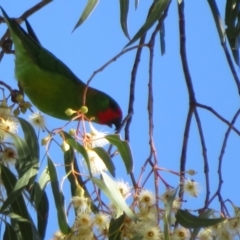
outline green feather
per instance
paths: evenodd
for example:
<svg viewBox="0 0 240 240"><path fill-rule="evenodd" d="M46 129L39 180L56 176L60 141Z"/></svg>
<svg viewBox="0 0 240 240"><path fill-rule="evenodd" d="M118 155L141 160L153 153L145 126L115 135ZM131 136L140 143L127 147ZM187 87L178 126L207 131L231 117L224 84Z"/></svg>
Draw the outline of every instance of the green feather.
<svg viewBox="0 0 240 240"><path fill-rule="evenodd" d="M24 92L38 109L47 114L57 118L68 120L72 118L65 114L66 109L70 108L74 110L78 110L81 108L83 99L83 94L86 84L79 79L75 75L64 63L43 47L42 47L29 23L27 23L28 35L15 20L9 18L5 11L1 8L5 20L9 28L15 48L15 75L21 86ZM85 115L89 118L94 118L94 122L110 125L115 124L116 128L120 126L122 118L122 113L120 108L116 101L106 94L96 89L89 87L87 93L85 105L88 107L88 113Z"/></svg>

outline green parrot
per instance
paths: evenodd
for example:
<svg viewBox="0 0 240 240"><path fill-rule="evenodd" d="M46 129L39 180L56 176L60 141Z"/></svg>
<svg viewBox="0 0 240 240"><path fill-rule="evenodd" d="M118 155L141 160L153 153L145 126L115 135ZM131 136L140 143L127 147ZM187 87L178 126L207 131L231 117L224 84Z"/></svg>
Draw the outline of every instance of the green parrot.
<svg viewBox="0 0 240 240"><path fill-rule="evenodd" d="M74 116L66 116L65 111L69 108L74 110L78 110L82 107L83 95L86 84L79 79L64 63L43 47L42 47L28 22L27 23L28 34L14 19L9 18L5 11L1 8L5 20L9 28L15 48L15 76L24 92L35 106L41 111L56 118L67 120L69 120ZM122 120L122 113L121 109L115 100L105 93L93 88L88 87L85 104L89 111L85 114L89 119L92 118L94 122L110 126L114 124L118 130Z"/></svg>

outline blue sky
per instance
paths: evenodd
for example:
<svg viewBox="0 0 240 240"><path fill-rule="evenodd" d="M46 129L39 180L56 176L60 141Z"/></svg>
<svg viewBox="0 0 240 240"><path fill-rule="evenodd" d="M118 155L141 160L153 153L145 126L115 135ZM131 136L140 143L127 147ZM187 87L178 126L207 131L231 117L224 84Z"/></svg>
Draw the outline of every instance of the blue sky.
<svg viewBox="0 0 240 240"><path fill-rule="evenodd" d="M118 1L101 1L89 19L78 29L71 33L78 19L86 1L53 1L28 19L43 46L54 54L66 64L82 81L87 81L93 72L121 51L128 41L120 29ZM156 41L154 61L154 139L160 167L178 171L182 145L183 134L188 106L188 97L180 59L177 5L176 1L172 1L165 23L166 37L166 54L161 56L158 42ZM230 122L239 107L239 96L220 43L210 9L206 1L185 1L187 50L188 61L196 96L198 102L212 107ZM133 121L130 130L130 143L134 158L134 172L137 179L141 166L149 154L148 118L147 110L148 70L149 53L148 49L144 49L137 78L135 107ZM116 99L122 108L125 117L127 112L129 87L132 67L135 56L135 50L123 56L100 73L93 80L90 85L109 94ZM199 109L199 113L203 127L210 167L210 178L211 194L215 193L218 182L217 165L223 140L227 127L209 112L203 109ZM239 177L239 137L231 131L223 161L223 173L224 181L222 195L224 199L230 198L236 205L240 205L238 187ZM193 169L199 173L193 178L201 184L201 193L198 199L185 198L184 208L197 209L203 206L203 201L206 193L204 179L202 151L195 120L193 120L189 139L186 169ZM133 1L130 7L128 22L130 36L133 36L144 22L151 1L141 1L138 8L135 12ZM1 5L10 17L18 17L26 10L38 2L36 1L22 1L2 0ZM10 83L16 87L16 82L14 78L14 56L6 55L0 65L0 79ZM54 231L58 229L52 200L49 218L49 225L47 230L46 239L50 239ZM117 178L129 179L121 162L116 160L117 170ZM65 123L47 116L47 124L50 129L62 126ZM167 173L161 175L173 186L177 186L179 182L178 178ZM61 164L62 154L59 150L59 154L52 154L53 161ZM218 5L220 12L224 16L224 1L219 1ZM113 129L103 126L96 125L99 129L112 133ZM149 181L147 185L148 189L154 190L154 183ZM215 202L210 206L218 210L219 202ZM1 35L6 27L3 23L0 27ZM65 200L67 204L70 200L70 195L66 195ZM160 184L160 192L164 192L165 186ZM59 178L63 171L59 168ZM44 148L42 147L42 158L44 155ZM52 198L51 191L49 191L50 199ZM124 131L120 133L124 138ZM45 132L40 134L45 137ZM240 69L236 68L238 74ZM43 165L47 162L45 158ZM236 126L240 126L238 121ZM68 187L66 183L66 192Z"/></svg>

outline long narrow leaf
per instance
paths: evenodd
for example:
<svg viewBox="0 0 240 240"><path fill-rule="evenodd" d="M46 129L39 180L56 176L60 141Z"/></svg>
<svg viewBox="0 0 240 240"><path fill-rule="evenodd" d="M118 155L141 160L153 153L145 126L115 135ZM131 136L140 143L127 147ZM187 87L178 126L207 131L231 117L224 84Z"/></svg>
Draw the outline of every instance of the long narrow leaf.
<svg viewBox="0 0 240 240"><path fill-rule="evenodd" d="M111 220L109 228L109 240L120 240L122 239L121 234L121 228L125 218L125 214L122 214L120 217L115 219L113 217Z"/></svg>
<svg viewBox="0 0 240 240"><path fill-rule="evenodd" d="M162 25L159 31L160 39L160 43L161 55L164 55L165 53L165 26L163 21L162 24Z"/></svg>
<svg viewBox="0 0 240 240"><path fill-rule="evenodd" d="M215 219L204 218L197 216L191 214L187 211L179 209L177 212L176 216L176 220L184 227L189 228L194 228L209 227L215 225L224 221L226 221L226 218L213 218Z"/></svg>
<svg viewBox="0 0 240 240"><path fill-rule="evenodd" d="M77 161L75 156L74 151L72 147L70 147L69 151L64 152L64 158L65 170L69 181L71 186L71 190L72 196L76 196L76 192L79 184L82 188L83 188L85 193L85 197L91 198L91 196L80 174L73 174L72 170L74 170L75 173L80 173L80 172ZM94 203L95 202L91 202L91 208L93 212L98 212L98 209ZM76 181L77 179L77 183Z"/></svg>
<svg viewBox="0 0 240 240"><path fill-rule="evenodd" d="M42 240L43 238L44 240L47 225L48 221L49 204L47 195L44 189L41 189L40 184L35 182L30 192L31 196L31 201L35 203L36 210L37 216L38 232Z"/></svg>
<svg viewBox="0 0 240 240"><path fill-rule="evenodd" d="M114 178L115 176L115 167L110 156L109 155L103 148L99 147L96 147L92 149L93 151L97 153L99 157L100 157L106 166L108 170L112 175Z"/></svg>
<svg viewBox="0 0 240 240"><path fill-rule="evenodd" d="M129 0L119 0L120 6L120 21L122 29L126 37L130 40L129 33L128 34L127 19L129 7Z"/></svg>
<svg viewBox="0 0 240 240"><path fill-rule="evenodd" d="M51 181L51 185L55 203L57 210L58 219L59 227L62 233L67 234L71 232L71 230L69 226L68 225L65 211L64 210L63 195L61 191L60 192L59 184L55 167L51 159L48 156L48 168Z"/></svg>
<svg viewBox="0 0 240 240"><path fill-rule="evenodd" d="M176 187L178 188L172 190L169 194L168 200L166 204L165 204L164 221L164 234L165 240L170 240L170 233L171 219L171 215L173 203L176 197L177 192L179 187Z"/></svg>
<svg viewBox="0 0 240 240"><path fill-rule="evenodd" d="M90 165L90 162L88 154L85 148L80 144L71 136L68 133L64 132L63 132L66 142L71 146L77 151L82 154L82 155L86 162L89 172L90 176L92 176Z"/></svg>
<svg viewBox="0 0 240 240"><path fill-rule="evenodd" d="M18 194L17 198L14 199L11 204L11 208L14 213L26 219L30 222L31 222L30 216L29 216L27 208L23 198L21 194ZM8 168L3 165L1 165L1 178L5 187L7 194L10 194L17 181L15 176L14 175ZM32 227L30 223L24 222L18 222L19 228L20 231L23 239L37 239L33 235ZM2 212L3 210L3 205L0 211Z"/></svg>
<svg viewBox="0 0 240 240"><path fill-rule="evenodd" d="M124 162L127 172L128 173L132 172L133 168L133 160L131 150L129 145L127 141L123 141L121 140L119 135L117 134L111 134L113 135L108 135L104 137L112 144L116 146Z"/></svg>
<svg viewBox="0 0 240 240"><path fill-rule="evenodd" d="M5 228L4 234L3 236L3 240L10 240L14 239L18 240L17 234L16 233L12 226L10 224L6 223Z"/></svg>
<svg viewBox="0 0 240 240"><path fill-rule="evenodd" d="M73 31L83 23L90 15L93 11L94 9L97 5L99 1L100 0L88 0L87 4L84 9L84 10L81 15L78 21L73 30Z"/></svg>
<svg viewBox="0 0 240 240"><path fill-rule="evenodd" d="M93 178L94 183L107 195L114 204L128 215L128 217L135 221L137 220L137 218L131 210L126 203L119 190L118 189L117 185L106 173L102 172L101 174L103 179L103 181L95 178ZM122 213L121 211L118 211L117 217L119 217Z"/></svg>
<svg viewBox="0 0 240 240"><path fill-rule="evenodd" d="M32 156L33 156L37 159L39 159L39 145L37 136L35 131L31 124L25 120L19 117L18 116L18 121L19 121L23 130L24 136L25 141L27 144Z"/></svg>
<svg viewBox="0 0 240 240"><path fill-rule="evenodd" d="M170 1L171 0L157 0L159 1L155 1L152 8L146 21L143 25L135 35L132 39L126 46L126 47L130 45L140 38L156 23L162 15L166 9Z"/></svg>

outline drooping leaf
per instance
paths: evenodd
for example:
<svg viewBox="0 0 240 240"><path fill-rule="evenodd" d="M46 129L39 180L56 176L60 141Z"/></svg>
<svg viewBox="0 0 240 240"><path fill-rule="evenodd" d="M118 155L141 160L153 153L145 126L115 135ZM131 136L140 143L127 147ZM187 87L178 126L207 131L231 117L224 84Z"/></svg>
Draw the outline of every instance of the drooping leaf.
<svg viewBox="0 0 240 240"><path fill-rule="evenodd" d="M171 0L157 0L159 1L154 1L154 2L149 13L148 17L146 21L143 25L135 35L132 39L126 46L126 47L130 45L140 38L156 23L162 15L166 9L170 1Z"/></svg>
<svg viewBox="0 0 240 240"><path fill-rule="evenodd" d="M117 134L111 134L113 135L108 135L104 137L112 144L117 147L118 150L124 162L127 172L128 173L132 172L133 168L133 160L131 150L129 145L127 141L123 141L121 140L119 135Z"/></svg>
<svg viewBox="0 0 240 240"><path fill-rule="evenodd" d="M67 222L66 214L64 210L64 197L60 189L56 170L54 165L51 159L48 156L48 168L51 181L51 185L55 203L55 205L57 209L58 221L59 227L62 233L67 234L68 234L71 232L71 228L69 226Z"/></svg>
<svg viewBox="0 0 240 240"><path fill-rule="evenodd" d="M119 0L120 6L120 21L122 29L126 37L130 40L129 34L128 32L127 19L129 7L129 0Z"/></svg>
<svg viewBox="0 0 240 240"><path fill-rule="evenodd" d="M38 181L39 188L35 189L36 192L34 193L38 196L35 200L35 205L37 208L41 200L41 198L44 193L44 191L48 182L50 182L50 176L48 170L48 168L45 168L42 173Z"/></svg>
<svg viewBox="0 0 240 240"><path fill-rule="evenodd" d="M18 121L20 122L24 135L25 142L26 142L28 147L30 151L32 156L33 156L37 159L39 159L39 145L37 136L35 131L31 124L25 120L19 117L18 116Z"/></svg>
<svg viewBox="0 0 240 240"><path fill-rule="evenodd" d="M19 160L28 158L30 155L30 150L28 146L24 140L17 135L13 134L10 134L14 142L14 144L16 148L18 154L18 158Z"/></svg>
<svg viewBox="0 0 240 240"><path fill-rule="evenodd" d="M97 153L97 154L102 160L105 164L108 170L112 175L114 178L115 176L115 167L109 155L103 148L99 147L96 147L92 149L93 151Z"/></svg>
<svg viewBox="0 0 240 240"><path fill-rule="evenodd" d="M240 32L240 4L238 1L232 0L227 0L226 4L225 15L225 23L227 27L226 32L227 37L231 48L234 59L237 65L240 66L239 57L239 52Z"/></svg>
<svg viewBox="0 0 240 240"><path fill-rule="evenodd" d="M199 215L199 217L204 218L208 218L213 215L215 211L211 209L208 209L206 210ZM194 228L191 235L191 239L189 240L193 240L195 239L202 228Z"/></svg>
<svg viewBox="0 0 240 240"><path fill-rule="evenodd" d="M1 208L3 212L4 208L5 209L17 199L22 192L24 188L28 183L29 182L29 178L33 176L32 174L32 170L31 169L23 175L20 179L16 180L16 184L12 190L12 191L8 193L8 197L7 198L4 202Z"/></svg>
<svg viewBox="0 0 240 240"><path fill-rule="evenodd" d="M165 210L163 220L164 218L164 234L165 240L169 240L171 239L170 236L171 217L171 215L173 203L176 197L176 195L178 191L178 186L177 188L170 191L169 194L168 200L166 204L165 205Z"/></svg>
<svg viewBox="0 0 240 240"><path fill-rule="evenodd" d="M15 231L10 224L6 222L5 225L5 229L3 237L3 240L10 240L14 239L18 240L18 239L17 235Z"/></svg>
<svg viewBox="0 0 240 240"><path fill-rule="evenodd" d="M31 201L35 203L36 210L37 216L37 220L38 232L42 240L43 239L45 238L46 229L48 221L49 204L47 195L44 189L41 189L39 183L35 182L30 192L31 196Z"/></svg>
<svg viewBox="0 0 240 240"><path fill-rule="evenodd" d="M125 218L125 214L123 214L118 218L112 218L109 226L109 240L120 240L122 239L121 235L121 231L120 231Z"/></svg>
<svg viewBox="0 0 240 240"><path fill-rule="evenodd" d="M176 219L183 227L190 228L194 228L209 227L217 224L227 220L226 218L213 218L215 219L204 218L197 216L194 215L185 210L183 210L179 209L176 214Z"/></svg>
<svg viewBox="0 0 240 240"><path fill-rule="evenodd" d="M18 118L19 121L21 125L24 135L24 140L16 136L14 141L18 154L18 160L16 166L17 171L18 169L19 178L17 183L13 191L24 187L28 184L29 184L33 183L38 173L39 167L39 146L37 136L34 129L33 129L32 125L25 120L21 118ZM28 149L29 152L27 156L23 157L20 157L19 154L22 150L23 149Z"/></svg>
<svg viewBox="0 0 240 240"><path fill-rule="evenodd" d="M76 196L76 192L79 184L82 188L83 188L85 193L85 197L87 197L90 199L91 197L87 188L81 176L82 175L76 174L74 175L72 171L73 169L75 173L80 173L80 172L75 155L72 147L70 147L69 151L64 152L64 158L65 170L69 181L71 186L71 190L72 196ZM94 203L95 202L91 202L91 208L93 212L98 212L98 209Z"/></svg>
<svg viewBox="0 0 240 240"><path fill-rule="evenodd" d="M161 27L159 31L160 39L160 45L161 55L164 55L165 53L165 26L163 21Z"/></svg>
<svg viewBox="0 0 240 240"><path fill-rule="evenodd" d="M120 192L117 185L106 173L102 172L101 174L103 179L103 181L99 179L95 178L92 178L93 182L98 186L115 205L117 207L117 211L116 215L117 219L121 214L122 216L122 211L124 211L128 217L135 221L137 220L137 218L132 211L128 206L125 201Z"/></svg>
<svg viewBox="0 0 240 240"><path fill-rule="evenodd" d="M13 202L10 198L11 206L11 208L13 212L14 213L29 221L29 222L22 221L22 222L18 221L19 229L20 231L23 239L39 239L38 235L34 236L33 231L32 224L31 226L32 221L30 217L24 200L20 192L17 197L14 196L15 198ZM1 165L1 178L3 182L5 188L8 196L11 193L17 181L16 177L14 175L8 168L3 165ZM1 207L0 212L3 212L6 207L6 205L4 209L4 207L5 202Z"/></svg>
<svg viewBox="0 0 240 240"><path fill-rule="evenodd" d="M90 176L92 176L88 154L85 148L75 140L72 136L65 132L63 132L66 142L71 146L77 151L82 154L83 158L85 159L89 172Z"/></svg>
<svg viewBox="0 0 240 240"><path fill-rule="evenodd" d="M8 198L7 198L2 206L2 210L3 210L15 200L21 193L24 188L25 187L31 182L29 181L34 181L38 173L38 150L36 146L36 140L34 135L35 133L30 124L28 123L24 120L20 119L19 121L22 126L24 133L25 140L14 134L10 134L13 140L18 154L18 158L16 166L17 171L18 169L19 178L16 182L16 183L11 193L8 194ZM31 138L33 138L33 143L31 143ZM36 150L36 153L33 152Z"/></svg>
<svg viewBox="0 0 240 240"><path fill-rule="evenodd" d="M90 15L93 11L94 9L97 5L99 1L100 0L88 0L88 1L84 9L84 10L81 15L78 21L73 30L73 31L83 23Z"/></svg>

